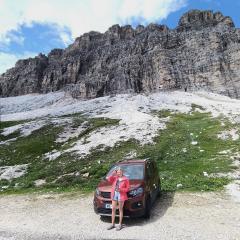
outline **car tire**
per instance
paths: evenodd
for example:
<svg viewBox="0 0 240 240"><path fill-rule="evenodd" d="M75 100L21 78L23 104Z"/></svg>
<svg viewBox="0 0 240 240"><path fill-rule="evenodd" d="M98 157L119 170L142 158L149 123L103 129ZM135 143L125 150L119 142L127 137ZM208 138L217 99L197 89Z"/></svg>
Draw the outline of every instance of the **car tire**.
<svg viewBox="0 0 240 240"><path fill-rule="evenodd" d="M151 201L150 197L147 197L145 207L144 217L145 219L149 219L151 215Z"/></svg>

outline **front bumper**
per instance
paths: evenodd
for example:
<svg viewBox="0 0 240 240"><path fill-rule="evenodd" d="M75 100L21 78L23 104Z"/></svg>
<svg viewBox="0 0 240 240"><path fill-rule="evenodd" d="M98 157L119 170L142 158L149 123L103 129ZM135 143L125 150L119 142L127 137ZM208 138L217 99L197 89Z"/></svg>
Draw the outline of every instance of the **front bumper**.
<svg viewBox="0 0 240 240"><path fill-rule="evenodd" d="M138 197L130 198L124 202L124 208L123 217L140 217L144 215L145 211L145 210L144 196L140 196ZM111 216L112 214L112 210L111 208L107 208L106 209L105 204L112 204L111 199L109 199L103 198L99 196L95 196L93 200L94 209L95 213L104 216ZM119 216L119 211L120 210L116 209L116 216Z"/></svg>

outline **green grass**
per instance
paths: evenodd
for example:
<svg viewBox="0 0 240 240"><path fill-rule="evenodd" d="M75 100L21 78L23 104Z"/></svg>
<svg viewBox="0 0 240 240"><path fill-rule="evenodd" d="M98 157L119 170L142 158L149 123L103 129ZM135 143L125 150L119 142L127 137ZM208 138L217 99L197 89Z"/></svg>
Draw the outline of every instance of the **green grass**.
<svg viewBox="0 0 240 240"><path fill-rule="evenodd" d="M193 103L191 105L192 110L194 111L198 109L203 110L204 110L206 109L201 106Z"/></svg>
<svg viewBox="0 0 240 240"><path fill-rule="evenodd" d="M0 141L5 141L11 139L16 138L20 136L20 131L19 130L12 132L12 133L5 136L6 135L2 135L0 132Z"/></svg>
<svg viewBox="0 0 240 240"><path fill-rule="evenodd" d="M5 128L13 126L24 123L29 121L31 120L20 120L18 121L0 121L0 130L4 129Z"/></svg>
<svg viewBox="0 0 240 240"><path fill-rule="evenodd" d="M71 139L66 143L62 146L62 150L67 149L75 142L79 139L83 138L85 139L88 135L89 134L95 130L102 127L105 127L119 124L119 121L121 121L117 119L101 118L88 118L81 116L80 117L78 116L77 118L73 118L73 126L76 127L80 126L82 123L87 121L86 128L86 129L79 134L80 135Z"/></svg>
<svg viewBox="0 0 240 240"><path fill-rule="evenodd" d="M50 124L32 132L32 134L26 137L18 137L15 141L8 145L0 145L0 166L9 165L22 164L29 163L33 163L38 160L38 157L45 153L46 153L54 149L58 149L60 146L60 144L53 141L57 138L57 134L61 132L62 127L56 126Z"/></svg>
<svg viewBox="0 0 240 240"><path fill-rule="evenodd" d="M160 111L154 110L153 109L152 114L158 116L160 118L165 118L171 116L173 113L169 110L162 110Z"/></svg>
<svg viewBox="0 0 240 240"><path fill-rule="evenodd" d="M75 113L67 114L59 116L59 118L71 117L82 118L83 113L82 112L79 112Z"/></svg>
<svg viewBox="0 0 240 240"><path fill-rule="evenodd" d="M159 135L155 140L157 145L148 146L143 149L140 154L141 157L149 157L157 162L162 179L162 186L163 190L177 190L177 184L183 184L180 189L197 191L202 190L215 190L222 189L223 186L229 182L229 179L223 178L212 178L203 176L203 172L207 172L208 174L222 172L228 172L232 170L231 161L228 156L224 156L219 154L220 151L232 148L235 151L240 151L240 141L224 141L217 138L217 133L223 130L220 119L212 118L209 113L205 113L193 112L191 115L187 114L176 114L167 125L167 129L162 130ZM198 145L192 145L191 141L197 141ZM226 129L231 123L226 124ZM184 147L187 151L183 151ZM200 149L204 150L201 153Z"/></svg>
<svg viewBox="0 0 240 240"><path fill-rule="evenodd" d="M29 163L28 171L25 176L10 181L0 180L0 187L8 185L9 187L5 192L35 191L34 181L38 179L46 179L47 185L43 188L48 189L71 189L77 186L82 190L90 188L86 182L87 179L81 176L65 176L58 179L59 176L66 174L72 171L80 171L84 174L84 167L89 165L87 159L80 160L79 156L69 153L65 153L55 160L51 161L42 158L42 155L55 149L60 151L66 149L69 144L81 138L83 138L93 131L99 128L118 124L119 120L103 118L87 118L80 115L74 115L73 124L72 126L77 127L76 125L80 126L84 121L88 121L86 130L77 137L70 140L67 144L57 143L54 141L59 133L63 131L64 126L55 126L52 124L47 125L37 130L32 132L32 134L26 137L20 137L16 140L8 145L0 145L0 166L12 165ZM90 161L92 169L90 169L91 173L95 167L93 163L95 161ZM94 174L92 174L91 180L94 178ZM14 187L17 182L18 188ZM98 174L102 171L98 169ZM40 186L39 189L44 190Z"/></svg>
<svg viewBox="0 0 240 240"><path fill-rule="evenodd" d="M98 182L107 172L110 166L115 162L124 158L130 151L136 151L139 158L149 158L155 160L157 163L162 181L162 189L165 191L210 191L222 189L230 180L226 178L214 177L204 177L203 172L211 173L228 172L232 170L231 163L229 156L218 153L224 150L230 149L234 152L240 151L240 141L222 140L217 138L217 134L223 130L238 126L232 124L225 119L220 118L212 118L209 113L202 113L195 111L197 106L193 106L191 114L172 113L168 111L153 112L160 118L170 116L171 120L167 124L167 128L159 131L159 135L155 139L156 144L150 144L143 146L133 139L126 142L119 142L113 148L107 147L102 151L98 148L93 151L86 158L80 158L76 153L66 153L52 161L44 160L39 156L54 149L61 150L66 149L78 139L85 138L88 134L97 129L118 124L119 120L103 118L96 118L90 119L79 114L74 116L73 126L77 127L87 120L86 130L76 138L72 139L66 144L57 144L54 142L58 133L62 131L62 127L48 126L35 131L28 137L19 137L16 141L11 143L7 148L0 145L0 166L17 164L30 163L28 171L26 175L10 182L4 180L0 181L0 186L10 186L4 192L8 193L19 192L50 191L73 191L77 190L86 191L90 191L94 190ZM35 188L33 182L38 179L45 179L47 183L45 186ZM191 141L197 141L198 145L192 145ZM88 177L83 176L84 173L89 173ZM220 125L223 120L226 126ZM179 183L182 187L176 188ZM74 175L65 175L70 173L74 173ZM17 182L19 187L14 187Z"/></svg>
<svg viewBox="0 0 240 240"><path fill-rule="evenodd" d="M23 120L19 121L3 121L5 122L0 121L0 141L5 141L10 139L19 137L20 135L20 131L18 130L15 131L10 134L5 136L5 135L2 134L4 128L6 128L20 124L30 121L28 120Z"/></svg>

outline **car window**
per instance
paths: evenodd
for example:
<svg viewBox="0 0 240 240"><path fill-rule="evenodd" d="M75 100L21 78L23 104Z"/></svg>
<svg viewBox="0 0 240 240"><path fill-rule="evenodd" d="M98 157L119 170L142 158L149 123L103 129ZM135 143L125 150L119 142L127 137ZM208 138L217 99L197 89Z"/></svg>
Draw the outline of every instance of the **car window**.
<svg viewBox="0 0 240 240"><path fill-rule="evenodd" d="M130 179L139 180L140 178L140 180L144 179L144 165L142 164L121 164L122 169L123 167L124 175ZM108 176L110 176L114 170L117 165L114 165L110 170L107 175Z"/></svg>

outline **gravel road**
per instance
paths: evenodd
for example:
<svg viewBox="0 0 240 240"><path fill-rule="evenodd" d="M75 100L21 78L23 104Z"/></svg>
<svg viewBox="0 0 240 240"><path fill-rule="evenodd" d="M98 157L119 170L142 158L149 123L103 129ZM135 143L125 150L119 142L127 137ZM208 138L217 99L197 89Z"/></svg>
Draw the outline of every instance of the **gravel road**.
<svg viewBox="0 0 240 240"><path fill-rule="evenodd" d="M114 229L110 231L106 230L110 222L109 218L101 218L94 213L92 205L92 194L84 195L77 193L72 194L68 193L62 194L36 194L18 195L0 196L0 240L22 240L34 239L32 240L59 239L65 240L72 239L137 239L186 240L190 239L199 240L212 240L219 239L240 240L240 202L236 201L224 192L218 192L216 193L164 193L156 203L153 210L153 214L150 220L138 219L127 219L123 222L127 225L119 232Z"/></svg>

